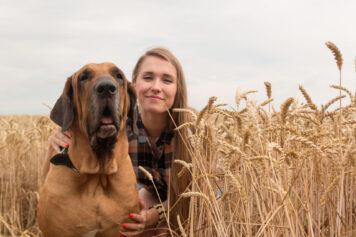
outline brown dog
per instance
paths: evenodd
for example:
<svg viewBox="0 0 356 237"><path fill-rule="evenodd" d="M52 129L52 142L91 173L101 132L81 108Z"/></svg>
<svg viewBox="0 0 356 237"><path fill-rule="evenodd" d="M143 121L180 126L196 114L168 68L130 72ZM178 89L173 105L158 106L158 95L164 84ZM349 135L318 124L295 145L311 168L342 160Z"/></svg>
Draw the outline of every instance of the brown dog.
<svg viewBox="0 0 356 237"><path fill-rule="evenodd" d="M128 152L128 143L126 133L126 118L132 111L136 98L132 89L121 70L111 63L88 64L67 79L64 90L51 112L51 119L61 127L63 131L69 130L72 135L71 143L68 150L68 160L65 165L52 165L47 176L40 194L38 209L38 220L39 226L45 237L114 236L120 236L122 229L122 223L129 222L129 213L139 213L139 206L136 179Z"/></svg>

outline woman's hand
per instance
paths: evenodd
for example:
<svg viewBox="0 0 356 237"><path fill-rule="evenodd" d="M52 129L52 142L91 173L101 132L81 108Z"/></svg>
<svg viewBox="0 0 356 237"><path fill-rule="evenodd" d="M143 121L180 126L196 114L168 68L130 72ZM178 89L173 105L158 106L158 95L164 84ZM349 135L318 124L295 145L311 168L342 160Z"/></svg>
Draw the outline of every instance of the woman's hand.
<svg viewBox="0 0 356 237"><path fill-rule="evenodd" d="M48 148L56 152L54 153L59 153L60 151L60 147L68 147L70 142L71 135L68 131L62 132L61 128L59 128L53 133L49 140L49 145L51 146Z"/></svg>
<svg viewBox="0 0 356 237"><path fill-rule="evenodd" d="M127 231L121 233L121 236L137 236L141 234L142 234L145 229L153 226L158 220L158 214L156 210L154 208L149 210L145 208L145 207L141 199L139 199L140 207L140 213L138 214L130 214L130 218L135 221L137 222L135 223L127 223L123 224L123 226Z"/></svg>
<svg viewBox="0 0 356 237"><path fill-rule="evenodd" d="M44 181L48 173L50 166L50 158L55 154L60 152L60 147L68 147L70 142L71 134L68 132L62 132L60 127L52 135L49 139L49 145L45 158L43 165L42 172L42 181Z"/></svg>

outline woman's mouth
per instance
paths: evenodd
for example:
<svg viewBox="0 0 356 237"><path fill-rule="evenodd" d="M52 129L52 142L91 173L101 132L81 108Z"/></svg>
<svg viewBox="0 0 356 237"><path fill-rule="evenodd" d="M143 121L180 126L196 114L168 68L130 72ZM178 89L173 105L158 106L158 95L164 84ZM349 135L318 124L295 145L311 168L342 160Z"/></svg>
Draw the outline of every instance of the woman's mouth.
<svg viewBox="0 0 356 237"><path fill-rule="evenodd" d="M162 101L163 99L163 98L156 96L147 96L147 98L149 98L153 100Z"/></svg>

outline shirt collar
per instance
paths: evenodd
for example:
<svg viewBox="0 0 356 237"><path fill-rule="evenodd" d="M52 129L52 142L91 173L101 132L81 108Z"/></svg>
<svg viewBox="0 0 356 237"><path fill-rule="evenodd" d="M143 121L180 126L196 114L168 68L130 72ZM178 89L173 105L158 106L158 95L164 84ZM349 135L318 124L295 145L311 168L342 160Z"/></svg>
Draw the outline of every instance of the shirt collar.
<svg viewBox="0 0 356 237"><path fill-rule="evenodd" d="M173 130L169 131L168 129L165 129L160 135L159 139L157 140L156 145L159 146L163 144L165 144L169 145L171 142L174 136L174 132ZM148 139L147 133L141 118L140 114L138 114L137 122L136 123L137 127L140 131L140 133L143 132L146 138L147 139L141 139L139 138L138 140L140 143L144 143L149 140Z"/></svg>

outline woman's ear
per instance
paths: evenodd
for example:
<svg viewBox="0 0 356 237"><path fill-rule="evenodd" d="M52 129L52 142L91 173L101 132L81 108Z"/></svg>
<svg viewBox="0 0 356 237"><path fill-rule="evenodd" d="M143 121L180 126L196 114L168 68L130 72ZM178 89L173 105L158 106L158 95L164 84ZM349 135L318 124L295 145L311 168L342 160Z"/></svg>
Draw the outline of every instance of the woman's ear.
<svg viewBox="0 0 356 237"><path fill-rule="evenodd" d="M52 121L53 121L62 128L62 132L68 130L72 123L74 119L74 114L73 93L72 80L72 76L67 79L62 95L61 95L57 100L52 110L51 109L50 117Z"/></svg>

